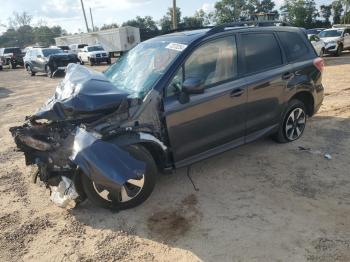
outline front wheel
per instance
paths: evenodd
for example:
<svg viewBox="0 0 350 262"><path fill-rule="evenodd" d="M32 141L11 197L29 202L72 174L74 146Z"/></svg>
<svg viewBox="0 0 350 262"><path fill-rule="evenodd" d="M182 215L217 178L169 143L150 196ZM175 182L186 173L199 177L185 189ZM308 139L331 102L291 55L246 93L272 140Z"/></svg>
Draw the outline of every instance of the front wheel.
<svg viewBox="0 0 350 262"><path fill-rule="evenodd" d="M298 100L294 99L289 102L284 114L277 133L273 137L277 142L281 143L285 143L294 141L300 138L304 131L306 124L306 112L304 103Z"/></svg>
<svg viewBox="0 0 350 262"><path fill-rule="evenodd" d="M154 189L157 172L157 168L152 156L142 145L133 145L125 148L125 150L129 152L131 156L138 160L143 161L146 165L145 173L141 176L137 178L128 180L124 185L122 185L119 191L113 191L95 183L86 175L82 173L82 185L88 199L94 204L101 207L117 210L129 209L137 206L143 203L150 195Z"/></svg>
<svg viewBox="0 0 350 262"><path fill-rule="evenodd" d="M34 76L35 74L35 72L33 72L32 67L30 65L26 65L26 69L27 73L31 76Z"/></svg>
<svg viewBox="0 0 350 262"><path fill-rule="evenodd" d="M342 53L343 49L342 45L339 45L338 47L335 55L338 56L340 56Z"/></svg>
<svg viewBox="0 0 350 262"><path fill-rule="evenodd" d="M46 66L46 73L49 78L52 78L53 77L53 73L50 66Z"/></svg>

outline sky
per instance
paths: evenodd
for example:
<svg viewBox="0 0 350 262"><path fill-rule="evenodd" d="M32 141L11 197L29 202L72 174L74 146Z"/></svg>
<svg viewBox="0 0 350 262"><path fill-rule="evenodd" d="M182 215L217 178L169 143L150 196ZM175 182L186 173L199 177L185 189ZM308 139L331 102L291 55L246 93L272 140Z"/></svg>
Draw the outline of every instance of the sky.
<svg viewBox="0 0 350 262"><path fill-rule="evenodd" d="M85 31L86 27L84 21L80 1L81 0L0 0L1 7L0 9L0 33L6 30L1 24L8 25L8 18L11 13L15 11L20 13L24 11L33 16L33 23L35 24L43 20L48 26L59 25L64 29L71 33L79 32L79 30ZM89 27L91 28L89 9L91 6L93 14L93 18L95 26L100 26L104 24L116 23L120 24L137 16L151 16L157 21L167 12L167 8L172 5L172 0L83 0L88 18ZM214 7L215 0L177 0L177 6L181 8L182 16L189 16L194 15L195 11L202 8L206 11L211 11ZM332 0L316 0L317 5L330 3ZM276 7L279 8L284 0L275 0Z"/></svg>

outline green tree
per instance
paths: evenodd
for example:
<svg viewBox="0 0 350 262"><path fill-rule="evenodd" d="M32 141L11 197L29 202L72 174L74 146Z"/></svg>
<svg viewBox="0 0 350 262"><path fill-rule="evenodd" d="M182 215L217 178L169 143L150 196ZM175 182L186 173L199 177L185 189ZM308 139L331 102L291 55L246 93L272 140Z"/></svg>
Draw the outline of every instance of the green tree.
<svg viewBox="0 0 350 262"><path fill-rule="evenodd" d="M317 11L316 6L316 5L314 0L285 0L284 5L281 7L281 11L285 13L287 21L291 23L296 26L301 27L310 28L315 23L317 15L318 17L319 15Z"/></svg>
<svg viewBox="0 0 350 262"><path fill-rule="evenodd" d="M320 8L321 17L323 17L324 18L326 23L329 24L330 24L330 18L332 14L332 5L321 5Z"/></svg>
<svg viewBox="0 0 350 262"><path fill-rule="evenodd" d="M239 21L244 13L245 11L249 13L249 9L250 9L245 0L222 0L215 3L215 21L218 23L226 23L230 22Z"/></svg>
<svg viewBox="0 0 350 262"><path fill-rule="evenodd" d="M142 41L143 41L156 36L159 35L159 30L156 23L151 16L147 16L143 17L137 16L136 18L125 22L124 24L123 22L123 26L128 26L126 25L137 27L140 29L140 36Z"/></svg>
<svg viewBox="0 0 350 262"><path fill-rule="evenodd" d="M170 7L167 12L165 16L162 17L160 21L161 32L164 33L168 32L174 29L173 26L172 20L173 18L173 9L174 8ZM178 6L176 9L176 15L177 27L180 28L181 18L181 10Z"/></svg>
<svg viewBox="0 0 350 262"><path fill-rule="evenodd" d="M112 23L110 24L103 24L100 29L101 30L106 30L114 28L118 28L119 27L117 23Z"/></svg>
<svg viewBox="0 0 350 262"><path fill-rule="evenodd" d="M343 11L343 6L341 1L339 0L335 1L333 1L332 6L332 12L333 20L333 24L339 24L341 21L341 15Z"/></svg>

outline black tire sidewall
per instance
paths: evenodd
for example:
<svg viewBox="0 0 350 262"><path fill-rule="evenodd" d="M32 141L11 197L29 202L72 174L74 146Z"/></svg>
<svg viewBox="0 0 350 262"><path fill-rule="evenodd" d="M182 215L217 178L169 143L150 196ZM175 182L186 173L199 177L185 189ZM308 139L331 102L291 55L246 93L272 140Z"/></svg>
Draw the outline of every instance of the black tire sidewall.
<svg viewBox="0 0 350 262"><path fill-rule="evenodd" d="M142 189L140 193L134 198L127 202L113 203L104 199L96 192L92 182L90 178L86 175L82 173L82 182L83 188L86 194L88 199L94 204L100 207L104 208L108 208L118 210L122 210L132 208L137 206L143 203L149 197L153 190L155 185L157 173L157 168L153 158L149 152L141 145L131 145L133 146L128 146L124 149L127 151L135 158L146 163L145 181Z"/></svg>
<svg viewBox="0 0 350 262"><path fill-rule="evenodd" d="M304 103L299 100L295 99L289 101L287 106L281 119L278 132L272 137L278 142L281 143L286 143L295 141L302 137L305 127L302 131L302 132L298 138L294 140L290 140L286 135L285 129L287 120L289 115L293 110L297 108L301 108L304 112L304 113L306 117L306 108L304 104ZM306 126L306 121L305 124Z"/></svg>

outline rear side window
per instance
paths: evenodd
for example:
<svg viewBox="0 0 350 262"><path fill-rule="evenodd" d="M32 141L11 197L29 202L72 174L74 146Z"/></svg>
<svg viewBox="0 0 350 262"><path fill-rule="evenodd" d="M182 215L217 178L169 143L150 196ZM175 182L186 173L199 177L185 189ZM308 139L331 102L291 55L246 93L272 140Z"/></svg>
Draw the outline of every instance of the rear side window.
<svg viewBox="0 0 350 262"><path fill-rule="evenodd" d="M242 45L246 66L246 73L253 73L269 69L283 64L280 48L276 39L274 35L267 33L259 34L253 33L255 34L241 34Z"/></svg>
<svg viewBox="0 0 350 262"><path fill-rule="evenodd" d="M288 62L292 62L302 58L308 54L308 48L300 35L300 34L292 32L279 32L277 33L280 39L285 50L286 55Z"/></svg>

